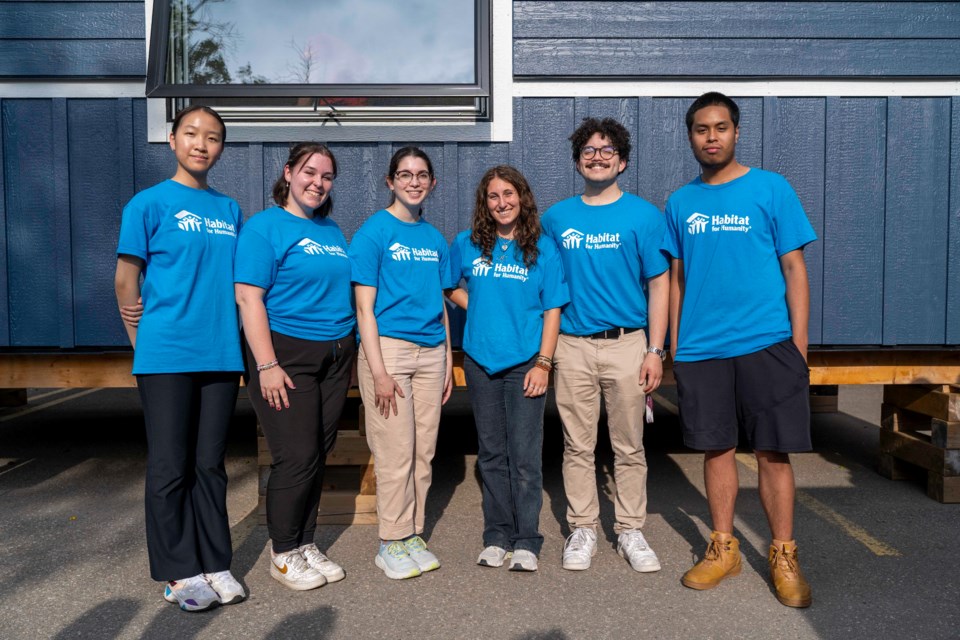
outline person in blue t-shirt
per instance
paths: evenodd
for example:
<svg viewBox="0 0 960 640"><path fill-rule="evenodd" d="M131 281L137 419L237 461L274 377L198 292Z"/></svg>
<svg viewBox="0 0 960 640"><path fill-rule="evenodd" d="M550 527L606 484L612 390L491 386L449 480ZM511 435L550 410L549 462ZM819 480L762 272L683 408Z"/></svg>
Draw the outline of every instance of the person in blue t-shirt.
<svg viewBox="0 0 960 640"><path fill-rule="evenodd" d="M118 303L134 353L133 370L142 402L148 447L145 493L147 547L152 578L166 582L164 598L189 612L244 600L246 593L230 572L232 549L226 502L227 477L224 464L226 437L237 396L242 363L237 312L233 294L233 258L242 218L237 202L208 187L207 175L223 151L226 129L216 111L200 105L185 108L175 116L169 141L178 165L174 177L135 195L123 210L117 253L115 284Z"/></svg>
<svg viewBox="0 0 960 640"><path fill-rule="evenodd" d="M568 504L567 521L571 531L563 550L563 568L570 570L587 570L596 551L600 513L595 458L601 393L605 401L616 483L614 532L618 535L618 552L638 572L658 572L661 563L641 532L647 516L647 469L643 441L646 395L660 386L668 312L668 265L660 250L664 226L663 215L653 205L620 189L617 178L626 169L631 148L629 132L616 120L586 118L570 138L575 166L584 179L584 193L554 204L542 217L543 233L557 242L572 301L563 309L554 370L557 404L564 430L563 479Z"/></svg>
<svg viewBox="0 0 960 640"><path fill-rule="evenodd" d="M681 578L684 586L707 590L741 571L739 544L732 531L738 480L735 452L741 427L757 458L760 496L773 536L768 558L776 596L783 605L806 608L812 601L810 587L800 572L793 532L795 481L788 453L810 450L809 373L807 366L809 288L802 248L817 238L794 191L782 176L738 163L735 152L739 136L739 109L734 100L713 91L694 100L685 117L691 149L701 168L701 175L675 192L666 204L667 230L662 249L671 256L671 335L675 350L674 367L684 439L688 447L705 451L704 475L713 528L707 554Z"/></svg>
<svg viewBox="0 0 960 640"><path fill-rule="evenodd" d="M465 375L470 393L479 442L478 463L482 481L483 549L476 563L499 568L511 550L510 571L536 571L543 538L539 531L539 517L542 504L542 462L543 418L548 380L559 332L560 308L570 300L558 253L553 241L542 236L535 199L524 176L512 166L496 166L487 171L478 184L470 230L460 233L451 244L452 281L466 283L448 294L451 300L467 311L463 342Z"/></svg>
<svg viewBox="0 0 960 640"><path fill-rule="evenodd" d="M422 204L437 183L428 154L415 147L403 147L393 154L385 180L394 197L390 206L372 215L353 236L349 251L361 342L358 354L358 376L364 408L367 437L375 462L380 545L374 563L391 579L411 578L441 566L420 535L424 530L426 497L430 486L441 408L452 392L452 357L443 289L452 287L447 242L437 229L422 219Z"/></svg>
<svg viewBox="0 0 960 640"><path fill-rule="evenodd" d="M308 590L345 578L343 569L317 549L314 536L327 456L335 445L339 420L348 393L355 350L355 324L346 239L330 216L333 203L331 192L337 173L336 158L326 146L312 141L294 145L272 190L276 206L256 214L245 224L238 241L234 273L235 287L245 335L249 395L273 458L266 493L267 525L271 540L270 575L292 590Z"/></svg>

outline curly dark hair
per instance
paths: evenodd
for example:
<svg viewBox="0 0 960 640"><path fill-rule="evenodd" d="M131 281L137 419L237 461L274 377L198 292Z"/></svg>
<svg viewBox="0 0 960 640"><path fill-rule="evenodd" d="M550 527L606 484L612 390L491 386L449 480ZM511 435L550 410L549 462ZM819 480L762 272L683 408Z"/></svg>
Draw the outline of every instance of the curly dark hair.
<svg viewBox="0 0 960 640"><path fill-rule="evenodd" d="M572 156L575 163L579 160L582 147L586 145L592 135L597 133L609 140L617 150L621 160L628 163L631 150L630 135L628 131L623 125L613 118L605 118L601 120L592 117L583 119L580 125L569 138L572 144Z"/></svg>
<svg viewBox="0 0 960 640"><path fill-rule="evenodd" d="M539 255L537 244L541 234L541 227L535 198L526 179L520 171L510 165L498 165L487 170L477 185L475 203L471 224L471 241L480 248L482 257L488 262L492 262L492 253L497 234L496 223L487 205L487 188L495 177L511 184L516 190L520 201L520 211L514 231L515 250L522 251L524 264L528 269L535 264Z"/></svg>
<svg viewBox="0 0 960 640"><path fill-rule="evenodd" d="M317 154L328 157L332 163L334 179L337 175L337 164L334 155L326 145L316 142L302 142L292 146L287 160L283 165L294 171L298 166L302 166L312 155ZM287 203L289 197L290 185L286 180L282 171L279 177L275 182L272 191L272 197L279 206L284 207ZM325 218L331 213L333 206L332 194L328 194L327 198L314 212L314 216Z"/></svg>

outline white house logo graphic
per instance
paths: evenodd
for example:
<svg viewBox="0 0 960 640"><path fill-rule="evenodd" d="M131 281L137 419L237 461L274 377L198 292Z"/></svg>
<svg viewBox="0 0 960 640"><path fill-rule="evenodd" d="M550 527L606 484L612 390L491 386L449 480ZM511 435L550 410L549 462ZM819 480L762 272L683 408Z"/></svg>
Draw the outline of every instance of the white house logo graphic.
<svg viewBox="0 0 960 640"><path fill-rule="evenodd" d="M178 221L178 227L185 231L194 231L199 232L202 228L203 219L199 216L186 210L182 210L174 216Z"/></svg>
<svg viewBox="0 0 960 640"><path fill-rule="evenodd" d="M323 255L325 252L321 245L308 238L303 238L297 245L303 247L304 252L311 255Z"/></svg>
<svg viewBox="0 0 960 640"><path fill-rule="evenodd" d="M395 243L388 248L392 253L392 259L396 261L407 261L411 260L411 250L400 243Z"/></svg>
<svg viewBox="0 0 960 640"><path fill-rule="evenodd" d="M688 227L688 233L693 234L698 234L706 231L707 224L710 219L709 217L699 212L695 212L686 220Z"/></svg>
<svg viewBox="0 0 960 640"><path fill-rule="evenodd" d="M473 266L472 274L476 277L482 277L487 275L491 269L491 265L485 261L482 256L477 258L472 262Z"/></svg>
<svg viewBox="0 0 960 640"><path fill-rule="evenodd" d="M565 249L571 249L580 248L584 235L584 234L575 229L571 228L562 233L561 236L563 239L562 244Z"/></svg>

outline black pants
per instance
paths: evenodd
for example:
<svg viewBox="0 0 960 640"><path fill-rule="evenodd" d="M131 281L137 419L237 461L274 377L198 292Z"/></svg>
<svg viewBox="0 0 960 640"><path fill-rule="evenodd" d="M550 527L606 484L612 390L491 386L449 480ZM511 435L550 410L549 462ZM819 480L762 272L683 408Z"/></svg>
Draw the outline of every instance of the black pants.
<svg viewBox="0 0 960 640"><path fill-rule="evenodd" d="M229 569L233 557L226 505L227 477L224 462L227 434L239 387L239 373L209 372L142 375L137 376L145 422L148 447L145 491L146 533L151 576L156 580L168 581Z"/></svg>
<svg viewBox="0 0 960 640"><path fill-rule="evenodd" d="M259 420L273 459L267 487L267 524L274 552L282 553L313 542L327 455L335 446L338 424L348 391L356 346L353 334L336 341L316 341L300 339L272 332L274 349L281 366L297 388L287 390L290 407L279 411L269 406L260 393L259 377L252 352L246 345L247 369L250 376L248 393Z"/></svg>

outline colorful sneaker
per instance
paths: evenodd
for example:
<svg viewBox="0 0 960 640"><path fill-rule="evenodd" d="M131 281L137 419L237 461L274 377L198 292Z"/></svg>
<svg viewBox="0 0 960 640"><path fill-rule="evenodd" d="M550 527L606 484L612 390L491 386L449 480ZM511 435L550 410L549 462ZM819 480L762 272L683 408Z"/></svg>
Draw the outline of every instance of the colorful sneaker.
<svg viewBox="0 0 960 640"><path fill-rule="evenodd" d="M288 552L277 554L271 550L271 561L270 572L271 576L292 590L302 591L314 589L323 586L327 581L324 575L309 565L299 549L294 549Z"/></svg>
<svg viewBox="0 0 960 640"><path fill-rule="evenodd" d="M402 541L403 545L406 549L410 557L417 565L423 573L441 568L438 558L433 553L428 550L426 542L418 535L414 535Z"/></svg>
<svg viewBox="0 0 960 640"><path fill-rule="evenodd" d="M206 580L202 574L193 577L168 582L167 588L164 595L165 599L169 600L168 594L174 598L182 610L192 612L204 611L220 605L219 597Z"/></svg>
<svg viewBox="0 0 960 640"><path fill-rule="evenodd" d="M218 596L221 604L227 605L241 602L247 597L243 587L234 577L229 570L219 572L204 574L204 576Z"/></svg>
<svg viewBox="0 0 960 640"><path fill-rule="evenodd" d="M321 552L314 542L300 546L299 550L309 565L309 566L318 571L325 577L327 583L331 583L339 581L345 578L345 573L344 569Z"/></svg>
<svg viewBox="0 0 960 640"><path fill-rule="evenodd" d="M591 528L579 527L574 529L565 542L562 558L562 568L569 570L588 570L591 564L591 559L596 553L597 535Z"/></svg>
<svg viewBox="0 0 960 640"><path fill-rule="evenodd" d="M617 550L622 557L628 560L632 568L638 572L655 572L661 569L660 563L655 553L649 546L640 530L634 529L624 531L619 534Z"/></svg>
<svg viewBox="0 0 960 640"><path fill-rule="evenodd" d="M513 552L511 561L509 567L509 571L532 572L537 571L538 567L538 558L532 551L520 549Z"/></svg>
<svg viewBox="0 0 960 640"><path fill-rule="evenodd" d="M481 553L477 560L477 565L492 567L501 567L507 557L512 554L499 546L492 545L486 547Z"/></svg>
<svg viewBox="0 0 960 640"><path fill-rule="evenodd" d="M375 559L376 566L382 570L389 579L405 579L419 576L422 572L418 565L411 557L403 543L399 541L392 541L388 543L381 542L379 551Z"/></svg>

